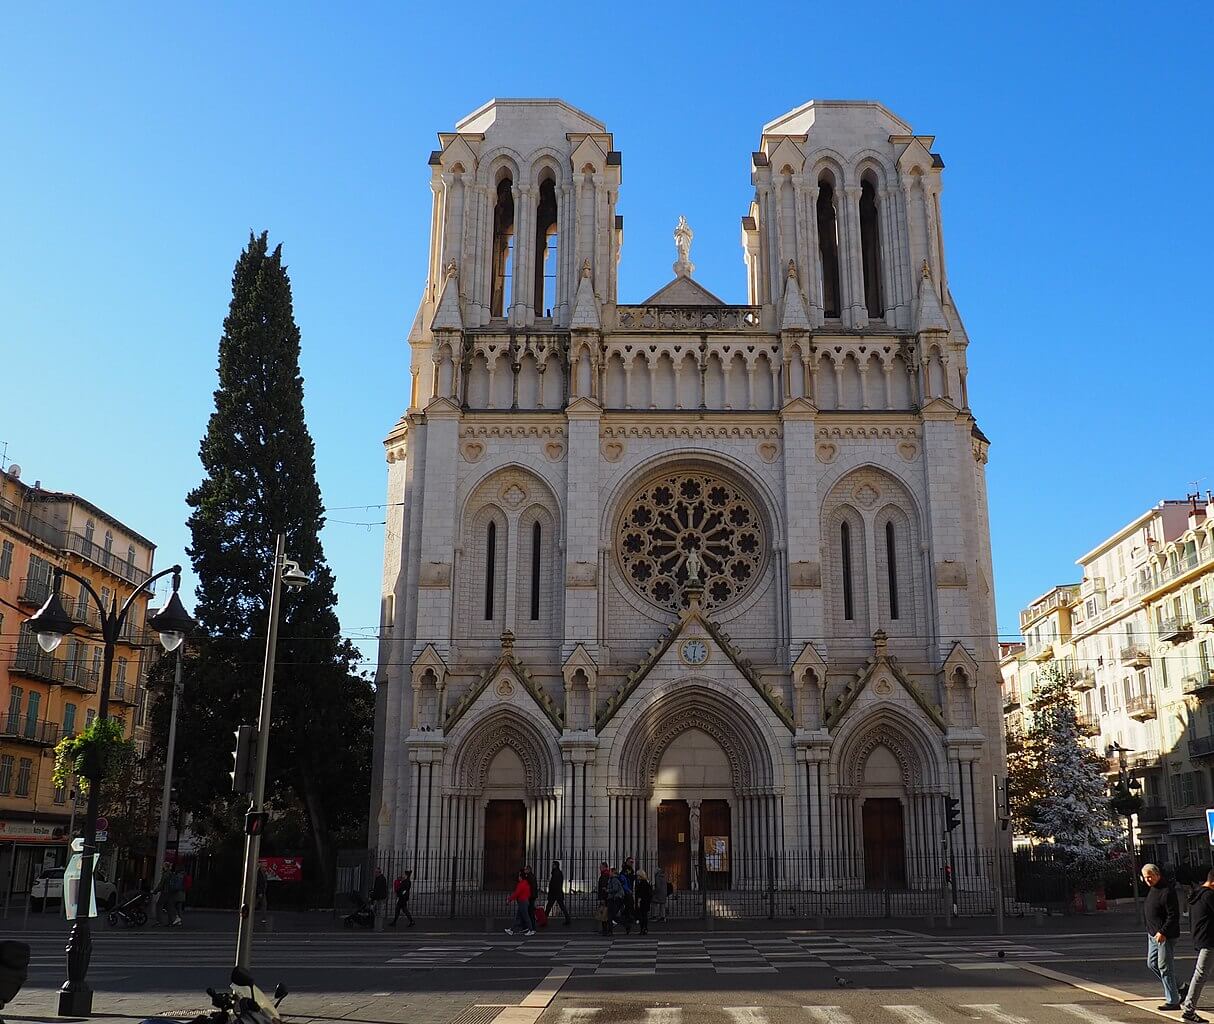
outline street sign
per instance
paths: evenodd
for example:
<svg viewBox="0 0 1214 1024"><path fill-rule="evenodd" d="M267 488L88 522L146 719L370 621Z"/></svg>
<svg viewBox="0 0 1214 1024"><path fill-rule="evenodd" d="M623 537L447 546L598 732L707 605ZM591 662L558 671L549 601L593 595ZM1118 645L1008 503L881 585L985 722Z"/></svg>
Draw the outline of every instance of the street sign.
<svg viewBox="0 0 1214 1024"><path fill-rule="evenodd" d="M79 886L81 874L81 854L77 852L71 856L64 872L62 902L65 916L67 920L74 920L78 917L79 905ZM93 889L89 894L89 904L83 916L90 917L97 917L95 885Z"/></svg>
<svg viewBox="0 0 1214 1024"><path fill-rule="evenodd" d="M107 832L108 828L108 819L104 816L98 816L96 819L96 828L99 833Z"/></svg>
<svg viewBox="0 0 1214 1024"><path fill-rule="evenodd" d="M1214 848L1214 808L1210 809L1206 809L1205 814L1210 845Z"/></svg>
<svg viewBox="0 0 1214 1024"><path fill-rule="evenodd" d="M108 838L108 833L105 831L101 831L99 830L96 834L96 843L102 843L107 842Z"/></svg>

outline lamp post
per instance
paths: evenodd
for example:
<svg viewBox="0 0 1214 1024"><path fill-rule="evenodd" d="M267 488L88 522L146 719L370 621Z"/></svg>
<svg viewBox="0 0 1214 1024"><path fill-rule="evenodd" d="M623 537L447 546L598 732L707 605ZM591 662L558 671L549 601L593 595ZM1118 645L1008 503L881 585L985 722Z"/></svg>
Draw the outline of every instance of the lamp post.
<svg viewBox="0 0 1214 1024"><path fill-rule="evenodd" d="M182 691L182 660L184 656L184 644L177 649L166 756L166 761L160 815L153 890L160 883L166 855L175 750L175 737L179 702Z"/></svg>
<svg viewBox="0 0 1214 1024"><path fill-rule="evenodd" d="M1116 812L1123 815L1127 822L1127 848L1130 865L1131 885L1135 908L1136 920L1142 920L1138 889L1138 872L1135 849L1135 838L1133 816L1142 807L1142 799L1136 793L1141 787L1137 780L1132 778L1127 779L1127 754L1133 751L1115 742L1106 747L1106 756L1117 755L1119 768L1118 779L1111 805Z"/></svg>
<svg viewBox="0 0 1214 1024"><path fill-rule="evenodd" d="M63 576L76 580L99 610L104 652L98 702L98 721L107 719L114 651L128 614L138 597L155 581L172 574L172 594L163 608L148 617L147 624L160 634L160 641L166 652L176 650L194 624L178 597L182 566L175 565L152 576L119 606L117 594L111 599L108 607L85 578L63 568L55 567L50 596L41 608L28 620L36 635L39 646L48 654L57 649L64 637L75 630L77 623L64 609L58 595ZM60 990L57 1013L62 1016L89 1016L92 1008L92 990L85 981L91 956L91 934L88 921L92 890L101 781L99 777L90 779L86 813L76 915L67 944L67 978Z"/></svg>

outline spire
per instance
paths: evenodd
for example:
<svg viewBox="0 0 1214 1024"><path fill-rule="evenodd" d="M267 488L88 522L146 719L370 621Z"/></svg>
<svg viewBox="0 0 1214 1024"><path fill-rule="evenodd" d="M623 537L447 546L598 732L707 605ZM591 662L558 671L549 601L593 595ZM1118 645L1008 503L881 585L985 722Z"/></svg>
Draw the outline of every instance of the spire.
<svg viewBox="0 0 1214 1024"><path fill-rule="evenodd" d="M677 277L690 277L694 271L694 264L690 262L690 248L694 233L690 228L685 217L681 214L674 232L674 237L677 253L677 260L672 266Z"/></svg>
<svg viewBox="0 0 1214 1024"><path fill-rule="evenodd" d="M790 259L788 264L783 306L783 313L780 326L780 330L811 330L811 324L806 311L798 283L795 261Z"/></svg>
<svg viewBox="0 0 1214 1024"><path fill-rule="evenodd" d="M943 312L932 281L930 269L926 258L922 265L921 277L919 283L915 327L915 332L934 331L948 332L950 328Z"/></svg>
<svg viewBox="0 0 1214 1024"><path fill-rule="evenodd" d="M588 257L583 262L570 325L572 329L580 329L601 330L598 304L593 291L591 262Z"/></svg>
<svg viewBox="0 0 1214 1024"><path fill-rule="evenodd" d="M445 329L462 330L463 326L459 303L458 268L456 261L452 259L445 269L445 283L432 325L432 329Z"/></svg>

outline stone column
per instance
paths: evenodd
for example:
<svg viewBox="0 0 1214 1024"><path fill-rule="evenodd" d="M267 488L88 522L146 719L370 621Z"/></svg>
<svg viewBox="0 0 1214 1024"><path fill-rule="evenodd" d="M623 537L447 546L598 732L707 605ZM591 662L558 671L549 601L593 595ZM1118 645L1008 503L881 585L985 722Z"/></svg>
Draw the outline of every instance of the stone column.
<svg viewBox="0 0 1214 1024"><path fill-rule="evenodd" d="M781 448L785 485L784 519L787 526L789 657L790 663L800 654L801 648L810 638L823 635L823 604L820 553L821 541L816 464L813 453L816 445L816 409L808 400L788 402L780 411L783 436Z"/></svg>
<svg viewBox="0 0 1214 1024"><path fill-rule="evenodd" d="M427 413L426 470L422 498L419 572L417 596L417 628L415 643L422 645L432 641L441 657L447 658L451 648L452 560L457 538L455 518L456 467L459 463L458 446L459 410L454 404L440 399L432 403Z"/></svg>
<svg viewBox="0 0 1214 1024"><path fill-rule="evenodd" d="M601 410L597 404L587 399L579 399L566 410L567 437L566 562L564 567L565 595L563 659L568 658L578 643L583 643L593 658L598 648L599 550L599 442Z"/></svg>
<svg viewBox="0 0 1214 1024"><path fill-rule="evenodd" d="M701 827L700 814L702 801L698 799L688 801L690 812L690 838L692 867L691 872L692 886L693 890L699 890L703 880L699 876L699 868L701 857Z"/></svg>
<svg viewBox="0 0 1214 1024"><path fill-rule="evenodd" d="M851 327L861 329L867 326L868 318L864 298L861 239L859 213L860 186L848 185L843 188L844 201L845 245L846 258L844 263L848 290L846 301L847 307L850 311L849 319Z"/></svg>

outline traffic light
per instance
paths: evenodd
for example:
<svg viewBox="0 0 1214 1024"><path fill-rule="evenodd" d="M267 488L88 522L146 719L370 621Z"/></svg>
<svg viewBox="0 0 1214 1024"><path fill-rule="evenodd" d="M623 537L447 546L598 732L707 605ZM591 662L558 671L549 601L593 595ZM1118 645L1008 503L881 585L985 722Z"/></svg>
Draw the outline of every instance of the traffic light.
<svg viewBox="0 0 1214 1024"><path fill-rule="evenodd" d="M232 792L247 795L252 793L254 782L254 769L256 757L256 729L250 725L240 725L235 732L235 747L233 753L233 768L230 774L232 782Z"/></svg>
<svg viewBox="0 0 1214 1024"><path fill-rule="evenodd" d="M945 831L950 833L958 827L960 823L960 808L959 801L955 798L951 796L945 795L944 798L946 825Z"/></svg>
<svg viewBox="0 0 1214 1024"><path fill-rule="evenodd" d="M245 815L245 834L248 836L260 836L264 834L265 829L269 816L268 812L262 811L258 812L250 811Z"/></svg>

